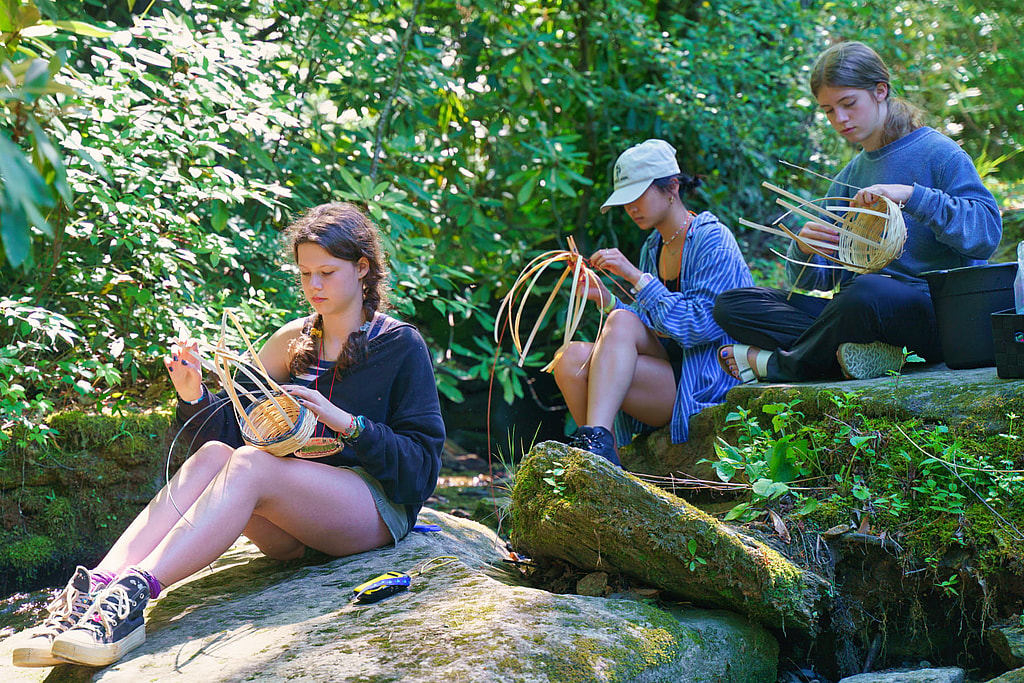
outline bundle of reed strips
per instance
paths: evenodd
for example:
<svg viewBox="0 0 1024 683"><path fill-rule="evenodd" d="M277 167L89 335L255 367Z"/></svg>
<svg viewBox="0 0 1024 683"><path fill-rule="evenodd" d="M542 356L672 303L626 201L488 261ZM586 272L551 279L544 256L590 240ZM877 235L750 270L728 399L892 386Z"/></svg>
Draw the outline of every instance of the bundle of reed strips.
<svg viewBox="0 0 1024 683"><path fill-rule="evenodd" d="M828 197L812 200L805 200L786 190L765 181L763 186L779 195L775 202L788 211L769 227L740 218L740 224L797 241L808 246L812 251L837 265L805 264L817 267L840 267L858 273L872 273L882 269L902 254L906 238L906 228L900 205L882 195L871 207L856 207L851 205L852 199L843 197ZM787 228L781 221L790 213L799 215L813 222L830 225L839 233L839 245L801 238ZM834 201L846 202L845 206L821 204Z"/></svg>
<svg viewBox="0 0 1024 683"><path fill-rule="evenodd" d="M582 273L592 273L576 246L574 238L568 237L569 249L548 251L531 260L519 275L502 301L495 319L494 340L500 344L500 332L503 312L510 330L514 346L519 356L518 366L522 367L537 334L547 313L565 280L572 275L569 295L570 301L565 322L562 347L541 371L550 372L560 356L561 351L572 339L581 321L590 289L590 277L585 277L581 288L580 277ZM548 268L557 264L565 264L565 268L552 290L525 343L521 342L520 328L527 299L539 278ZM600 323L604 323L604 315L602 311Z"/></svg>
<svg viewBox="0 0 1024 683"><path fill-rule="evenodd" d="M213 370L218 377L234 407L244 442L278 456L288 455L302 448L312 436L316 423L316 416L280 387L268 374L236 317L229 311L225 311L222 321L220 338L215 346L200 342L200 349L212 352L213 363L203 362L203 366ZM245 357L230 350L226 345L227 332L229 319L245 343L249 356ZM242 372L256 387L255 391L248 391L235 381L236 372ZM254 396L252 402L243 407L239 394Z"/></svg>

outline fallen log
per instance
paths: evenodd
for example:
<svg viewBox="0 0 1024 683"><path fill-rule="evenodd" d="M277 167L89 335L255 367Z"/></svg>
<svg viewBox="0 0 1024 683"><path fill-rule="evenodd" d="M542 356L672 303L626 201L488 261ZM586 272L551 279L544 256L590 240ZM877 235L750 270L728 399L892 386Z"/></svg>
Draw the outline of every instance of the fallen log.
<svg viewBox="0 0 1024 683"><path fill-rule="evenodd" d="M717 520L679 498L642 481L597 456L553 441L536 445L517 469L512 495L511 536L513 547L535 559L561 559L585 570L621 573L657 587L697 605L732 609L763 625L784 630L792 628L811 637L819 631L819 615L824 614L828 585L825 580L794 565L769 546Z"/></svg>

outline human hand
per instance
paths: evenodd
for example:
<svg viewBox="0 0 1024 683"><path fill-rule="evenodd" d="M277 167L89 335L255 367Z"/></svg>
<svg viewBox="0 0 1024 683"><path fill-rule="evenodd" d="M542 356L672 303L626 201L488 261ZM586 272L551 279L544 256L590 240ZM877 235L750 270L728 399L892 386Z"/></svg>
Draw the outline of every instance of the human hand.
<svg viewBox="0 0 1024 683"><path fill-rule="evenodd" d="M634 284L641 277L642 272L635 266L616 248L600 249L593 253L589 260L591 267L601 269L619 276Z"/></svg>
<svg viewBox="0 0 1024 683"><path fill-rule="evenodd" d="M913 186L898 184L876 184L860 190L856 194L850 204L859 207L869 207L879 200L880 197L884 196L897 203L902 205L908 202L913 192Z"/></svg>
<svg viewBox="0 0 1024 683"><path fill-rule="evenodd" d="M796 237L820 243L832 244L838 246L839 240L839 233L833 226L812 222L806 222ZM812 247L798 239L796 243L798 248L803 254L808 255L818 252L829 255L835 254L836 249L828 249L818 246Z"/></svg>
<svg viewBox="0 0 1024 683"><path fill-rule="evenodd" d="M304 406L316 415L318 420L336 433L340 434L348 430L352 424L353 416L330 402L327 397L315 389L294 385L283 385L282 389L287 393L297 399L300 405Z"/></svg>
<svg viewBox="0 0 1024 683"><path fill-rule="evenodd" d="M198 344L195 340L187 339L182 339L171 343L170 354L163 359L171 380L179 397L186 402L194 402L201 398L203 394L201 367L198 351Z"/></svg>
<svg viewBox="0 0 1024 683"><path fill-rule="evenodd" d="M587 295L587 299L596 303L602 308L611 300L612 296L610 292L598 276L592 271L587 269L581 271L577 284L577 288L580 292L586 285L589 281L589 289Z"/></svg>

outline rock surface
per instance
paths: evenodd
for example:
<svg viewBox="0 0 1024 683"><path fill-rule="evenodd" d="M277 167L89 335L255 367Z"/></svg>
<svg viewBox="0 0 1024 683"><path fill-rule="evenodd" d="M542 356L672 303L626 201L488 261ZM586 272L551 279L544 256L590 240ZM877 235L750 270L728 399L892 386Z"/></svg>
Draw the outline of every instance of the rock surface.
<svg viewBox="0 0 1024 683"><path fill-rule="evenodd" d="M686 443L673 445L666 428L638 438L619 451L623 466L631 472L663 476L676 472L711 481L718 480L710 465L699 460L714 458L714 444L724 430L726 416L739 405L756 412L759 405L801 399L800 409L809 421L820 418L833 406L827 399L828 394L857 394L859 409L866 416L916 417L923 421L973 429L989 434L1014 431L1010 415L1024 415L1024 380L1000 380L994 367L950 371L944 364L924 366L908 363L900 376L875 379L791 384L760 384L738 385L729 391L724 404L705 410L692 418L690 424L691 439Z"/></svg>
<svg viewBox="0 0 1024 683"><path fill-rule="evenodd" d="M953 667L913 670L903 670L860 674L841 679L839 683L964 683L965 674L962 669Z"/></svg>
<svg viewBox="0 0 1024 683"><path fill-rule="evenodd" d="M815 635L828 588L825 580L801 569L763 543L711 517L680 498L644 482L599 457L555 442L545 442L534 447L517 471L513 493L511 540L515 548L536 559L560 559L588 571L610 571L627 575L703 606L713 606L743 613L760 624L783 630L791 629Z"/></svg>
<svg viewBox="0 0 1024 683"><path fill-rule="evenodd" d="M1024 683L1024 668L1019 668L1005 673L995 678L988 681L988 683Z"/></svg>
<svg viewBox="0 0 1024 683"><path fill-rule="evenodd" d="M477 523L425 509L420 521L441 526L441 532L413 533L397 546L336 560L321 556L287 564L266 560L247 541L238 542L213 568L167 590L148 610L147 642L121 662L102 671L66 665L50 669L18 669L9 665L19 634L0 642L0 680L10 683L37 681L101 681L105 683L149 681L444 681L571 681L772 683L776 675L778 644L765 630L732 613L697 610L667 611L639 601L553 594L519 585L501 561L503 544L494 533ZM412 588L373 605L351 603L351 587L387 570L408 571L431 558L452 555L459 559L413 577Z"/></svg>
<svg viewBox="0 0 1024 683"><path fill-rule="evenodd" d="M1024 628L1018 619L1017 624L1008 626L1000 626L989 629L986 634L990 645L1006 666L1013 667L1019 667L1024 666Z"/></svg>

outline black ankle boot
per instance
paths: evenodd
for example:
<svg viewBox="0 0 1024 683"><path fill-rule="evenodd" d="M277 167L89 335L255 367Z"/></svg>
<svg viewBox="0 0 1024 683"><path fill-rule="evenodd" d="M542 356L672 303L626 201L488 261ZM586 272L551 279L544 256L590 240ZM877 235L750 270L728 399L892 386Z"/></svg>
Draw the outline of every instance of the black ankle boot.
<svg viewBox="0 0 1024 683"><path fill-rule="evenodd" d="M574 434L569 445L598 455L606 459L613 464L621 467L615 443L614 435L607 428L599 426L580 426Z"/></svg>

